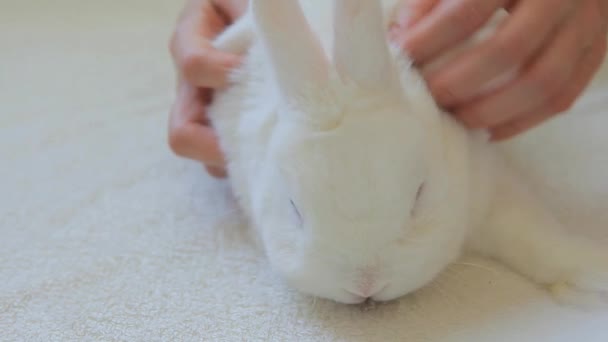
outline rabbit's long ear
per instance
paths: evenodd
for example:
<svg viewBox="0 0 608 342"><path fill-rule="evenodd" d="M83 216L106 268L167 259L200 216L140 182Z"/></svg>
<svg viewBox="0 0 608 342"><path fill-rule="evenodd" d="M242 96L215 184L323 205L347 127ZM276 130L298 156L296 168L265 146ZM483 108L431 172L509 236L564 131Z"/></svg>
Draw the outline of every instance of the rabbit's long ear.
<svg viewBox="0 0 608 342"><path fill-rule="evenodd" d="M258 33L271 61L280 89L287 97L300 97L303 91L309 91L313 89L319 89L319 84L327 80L329 67L328 59L320 43L313 33L307 21L297 0L251 0L250 6Z"/></svg>
<svg viewBox="0 0 608 342"><path fill-rule="evenodd" d="M382 8L379 0L334 0L334 60L338 72L342 78L352 80L359 85L368 88L385 88L395 80L395 71L392 66L387 40L387 32L385 27Z"/></svg>

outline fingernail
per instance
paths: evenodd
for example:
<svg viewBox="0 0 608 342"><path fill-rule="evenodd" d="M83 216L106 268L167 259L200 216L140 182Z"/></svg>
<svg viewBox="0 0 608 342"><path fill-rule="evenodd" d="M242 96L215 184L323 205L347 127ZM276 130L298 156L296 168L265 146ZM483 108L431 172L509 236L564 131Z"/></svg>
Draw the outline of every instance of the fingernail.
<svg viewBox="0 0 608 342"><path fill-rule="evenodd" d="M480 129L485 128L485 126L479 118L478 118L474 115L469 115L461 113L454 113L454 114L458 120L459 120L466 126L470 129Z"/></svg>
<svg viewBox="0 0 608 342"><path fill-rule="evenodd" d="M212 166L206 165L205 168L208 173L213 177L218 179L222 179L227 177L227 171L225 168Z"/></svg>
<svg viewBox="0 0 608 342"><path fill-rule="evenodd" d="M512 138L517 134L513 132L508 132L492 131L491 133L490 140L488 140L492 143L499 143L503 142Z"/></svg>

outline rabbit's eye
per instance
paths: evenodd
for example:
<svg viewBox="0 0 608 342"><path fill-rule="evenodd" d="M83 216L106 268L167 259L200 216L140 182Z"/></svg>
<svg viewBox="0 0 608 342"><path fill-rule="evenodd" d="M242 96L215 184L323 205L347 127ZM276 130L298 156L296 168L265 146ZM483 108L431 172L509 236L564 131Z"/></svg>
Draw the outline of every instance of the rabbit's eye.
<svg viewBox="0 0 608 342"><path fill-rule="evenodd" d="M419 202L420 202L424 193L425 187L425 183L423 182L419 187L417 191L415 201L413 206L411 210L411 216L413 216L416 214L416 210L417 210L420 204Z"/></svg>
<svg viewBox="0 0 608 342"><path fill-rule="evenodd" d="M416 194L416 202L419 201L422 196L424 190L425 184L425 182L423 182L419 187Z"/></svg>
<svg viewBox="0 0 608 342"><path fill-rule="evenodd" d="M298 220L298 222L301 226L303 222L302 216L298 209L293 200L290 200L291 206Z"/></svg>

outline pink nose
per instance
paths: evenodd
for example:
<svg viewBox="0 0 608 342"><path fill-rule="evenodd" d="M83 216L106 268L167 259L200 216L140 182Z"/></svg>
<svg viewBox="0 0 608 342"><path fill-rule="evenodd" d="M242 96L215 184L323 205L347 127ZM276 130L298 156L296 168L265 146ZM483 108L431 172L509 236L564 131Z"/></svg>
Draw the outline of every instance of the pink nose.
<svg viewBox="0 0 608 342"><path fill-rule="evenodd" d="M372 297L380 292L386 288L388 286L385 284L381 283L379 284L367 283L361 285L354 289L347 289L348 292L357 296L364 298L368 298Z"/></svg>

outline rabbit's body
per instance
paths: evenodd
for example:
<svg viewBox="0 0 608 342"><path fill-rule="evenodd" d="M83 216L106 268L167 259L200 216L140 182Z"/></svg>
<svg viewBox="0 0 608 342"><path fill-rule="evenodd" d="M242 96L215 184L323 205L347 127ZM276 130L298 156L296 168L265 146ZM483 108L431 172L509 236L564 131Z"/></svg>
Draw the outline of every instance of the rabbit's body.
<svg viewBox="0 0 608 342"><path fill-rule="evenodd" d="M559 226L511 172L498 153L481 135L468 132L452 118L439 110L422 79L410 66L406 55L387 47L385 33L397 0L382 1L384 22L373 16L379 12L373 1L308 0L299 2L303 15L299 16L297 1L275 0L251 0L251 11L216 41L219 48L247 53L245 64L233 74L231 87L216 95L210 114L227 160L232 187L245 213L258 233L272 264L293 286L307 293L347 303L358 303L370 297L376 300L389 300L413 291L429 282L467 248L501 259L517 270L542 283L573 282L563 277L580 265L571 261L571 255L592 251L607 259L596 264L601 274L582 290L605 291L608 287L608 254L587 247L586 242L571 242L558 231ZM304 17L310 26L310 32L304 25ZM311 36L319 37L317 46ZM334 3L339 13L334 16Z"/></svg>

